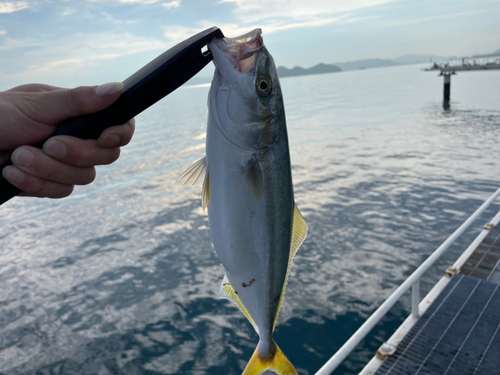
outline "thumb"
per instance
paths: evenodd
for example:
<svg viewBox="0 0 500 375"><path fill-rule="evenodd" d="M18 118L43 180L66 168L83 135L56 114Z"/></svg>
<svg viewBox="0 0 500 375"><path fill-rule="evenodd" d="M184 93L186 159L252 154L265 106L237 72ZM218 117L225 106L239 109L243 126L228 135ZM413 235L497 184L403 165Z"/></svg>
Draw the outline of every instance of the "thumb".
<svg viewBox="0 0 500 375"><path fill-rule="evenodd" d="M61 89L49 92L35 93L30 96L31 105L30 108L35 112L29 116L40 122L48 124L57 124L67 119L81 115L93 113L101 110L107 107L116 101L120 95L124 85L120 82L112 82L97 86L83 86L72 89Z"/></svg>

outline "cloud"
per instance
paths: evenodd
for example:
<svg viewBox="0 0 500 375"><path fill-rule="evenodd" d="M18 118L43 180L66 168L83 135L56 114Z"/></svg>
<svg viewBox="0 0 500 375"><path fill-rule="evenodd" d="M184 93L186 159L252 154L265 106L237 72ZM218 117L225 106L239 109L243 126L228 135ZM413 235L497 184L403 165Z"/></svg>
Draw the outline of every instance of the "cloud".
<svg viewBox="0 0 500 375"><path fill-rule="evenodd" d="M265 2L261 1L233 0L220 0L219 3L230 3L234 5L233 13L238 23L225 23L203 20L198 22L198 27L189 27L173 25L164 28L164 36L173 42L178 42L209 27L216 25L220 27L226 36L237 36L256 28L262 28L264 35L294 29L321 27L330 24L345 24L359 22L373 17L354 17L352 12L365 8L377 6L402 0L340 0L335 2L327 0L269 0Z"/></svg>
<svg viewBox="0 0 500 375"><path fill-rule="evenodd" d="M11 13L25 9L29 8L28 3L24 1L16 1L12 2L6 2L0 3L0 14L5 13Z"/></svg>
<svg viewBox="0 0 500 375"><path fill-rule="evenodd" d="M450 18L461 17L473 15L488 12L488 10L480 10L476 11L464 12L457 13L453 13L442 15L426 17L418 18L403 19L396 21L386 23L385 26L401 26L420 23L431 21L439 19Z"/></svg>
<svg viewBox="0 0 500 375"><path fill-rule="evenodd" d="M136 3L145 4L151 4L156 3L160 0L119 0L120 3L127 4L132 4Z"/></svg>
<svg viewBox="0 0 500 375"><path fill-rule="evenodd" d="M164 3L161 5L168 9L177 8L179 8L181 4L181 1L179 0L173 0L173 1L166 3Z"/></svg>
<svg viewBox="0 0 500 375"><path fill-rule="evenodd" d="M269 20L264 22L247 24L213 22L206 20L198 22L199 27L170 26L164 27L164 36L172 42L179 42L203 30L216 25L229 37L234 37L248 32L256 28L262 28L264 35L293 29L318 27L334 23L342 24L349 23L358 22L366 18L352 18L350 14L319 18L312 17L308 19L299 20L291 18ZM227 1L238 1L236 0L224 0Z"/></svg>
<svg viewBox="0 0 500 375"><path fill-rule="evenodd" d="M293 19L299 22L306 19L310 21L315 20L329 19L331 16L390 3L402 0L340 0L336 1L326 0L272 0L264 1L230 0L222 0L221 3L231 3L235 5L234 13L238 17L240 21L249 23L260 22L267 19L280 18L284 17Z"/></svg>
<svg viewBox="0 0 500 375"><path fill-rule="evenodd" d="M93 2L112 2L112 1L121 3L122 4L153 4L158 3L161 1L159 0L88 0L86 1ZM181 0L174 0L164 3L160 4L168 9L177 8L179 8L181 4Z"/></svg>
<svg viewBox="0 0 500 375"><path fill-rule="evenodd" d="M37 48L39 42L37 40L33 39L18 39L6 37L2 42L0 45L0 51L6 51L25 48Z"/></svg>
<svg viewBox="0 0 500 375"><path fill-rule="evenodd" d="M23 53L23 62L37 62L26 65L22 71L10 74L0 72L0 82L19 80L31 80L55 74L61 75L65 74L69 75L77 73L80 69L93 64L98 64L104 60L113 60L124 56L137 54L143 52L158 50L164 50L169 47L167 42L153 38L136 36L128 34L94 33L76 34L58 39L46 41L10 38L0 46L0 50L12 50L20 48L29 50Z"/></svg>
<svg viewBox="0 0 500 375"><path fill-rule="evenodd" d="M159 0L89 0L87 1L94 2L103 2L116 1L122 4L153 4L159 2Z"/></svg>
<svg viewBox="0 0 500 375"><path fill-rule="evenodd" d="M65 8L61 13L62 16L69 16L74 14L78 11L74 8Z"/></svg>
<svg viewBox="0 0 500 375"><path fill-rule="evenodd" d="M106 22L106 24L111 25L131 25L136 24L142 22L141 19L125 20L114 18L110 13L104 12L98 16L96 16L96 19L100 19Z"/></svg>
<svg viewBox="0 0 500 375"><path fill-rule="evenodd" d="M123 56L135 54L148 51L164 49L168 47L166 42L154 38L137 36L130 34L96 33L76 34L58 39L45 42L37 42L37 46L42 46L41 50L36 50L26 54L30 57L41 56L65 56L65 59L79 59L87 61L113 59Z"/></svg>
<svg viewBox="0 0 500 375"><path fill-rule="evenodd" d="M3 30L0 29L0 36L3 35L7 34L7 31Z"/></svg>
<svg viewBox="0 0 500 375"><path fill-rule="evenodd" d="M199 27L171 26L164 27L164 35L170 42L176 43L184 40L191 36L204 30L215 25L208 21L202 21L198 23ZM218 26L228 35L239 35L248 32L248 28L239 26L238 24L220 24L219 22Z"/></svg>

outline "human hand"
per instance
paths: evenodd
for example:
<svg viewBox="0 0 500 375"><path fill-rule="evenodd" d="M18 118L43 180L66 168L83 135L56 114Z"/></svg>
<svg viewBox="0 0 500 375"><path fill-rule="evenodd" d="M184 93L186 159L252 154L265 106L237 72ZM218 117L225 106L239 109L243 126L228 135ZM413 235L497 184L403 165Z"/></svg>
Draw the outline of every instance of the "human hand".
<svg viewBox="0 0 500 375"><path fill-rule="evenodd" d="M58 124L67 119L100 111L115 102L120 95L123 83L109 83L95 87L79 87L72 90L39 84L24 85L0 93L0 165L11 159L14 165L3 168L2 174L10 183L23 191L20 195L40 197L61 198L70 195L75 185L83 185L91 183L96 175L95 166L109 164L117 160L120 153L120 147L129 143L136 127L134 118L123 125L110 127L103 132L98 140L85 140L69 136L55 136L48 139L43 145L43 150L28 145L41 142L54 133Z"/></svg>

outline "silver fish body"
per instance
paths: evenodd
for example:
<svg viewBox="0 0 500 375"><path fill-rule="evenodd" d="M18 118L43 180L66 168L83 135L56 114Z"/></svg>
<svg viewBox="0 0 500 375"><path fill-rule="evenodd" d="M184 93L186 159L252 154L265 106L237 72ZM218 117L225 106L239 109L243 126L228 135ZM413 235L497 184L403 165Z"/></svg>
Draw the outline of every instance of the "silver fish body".
<svg viewBox="0 0 500 375"><path fill-rule="evenodd" d="M278 308L288 266L294 204L287 139L286 134L278 140L274 147L261 151L239 149L227 139L215 125L218 119L212 119L207 134L207 157L209 166L217 164L217 168L210 168L210 196L208 204L208 211L211 234L218 258L224 266L227 277L236 293L257 325L264 352L271 344L273 327ZM224 149L224 155L219 151Z"/></svg>
<svg viewBox="0 0 500 375"><path fill-rule="evenodd" d="M260 28L238 38L211 41L209 46L217 66L209 95L209 113L206 144L206 157L190 168L196 172L187 175L192 181L199 182L203 179L203 204L207 206L212 240L218 257L226 271L220 294L236 303L254 326L260 337L258 346L243 374L258 374L269 369L281 374L296 374L295 369L273 341L272 335L283 297L289 270L293 256L305 237L307 227L294 203L294 199L288 141L282 95L275 65L271 56L263 44ZM186 183L184 174L180 181Z"/></svg>

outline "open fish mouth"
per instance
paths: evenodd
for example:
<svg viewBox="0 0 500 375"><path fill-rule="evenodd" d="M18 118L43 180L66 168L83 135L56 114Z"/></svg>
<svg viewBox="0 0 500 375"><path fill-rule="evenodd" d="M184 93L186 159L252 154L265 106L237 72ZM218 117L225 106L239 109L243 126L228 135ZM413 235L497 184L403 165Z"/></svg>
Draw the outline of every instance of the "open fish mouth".
<svg viewBox="0 0 500 375"><path fill-rule="evenodd" d="M234 38L224 38L216 41L215 45L220 51L224 53L225 57L230 60L235 70L244 73L253 73L258 53L263 47L262 30L258 28L250 32ZM214 54L214 58L217 64L217 54Z"/></svg>

